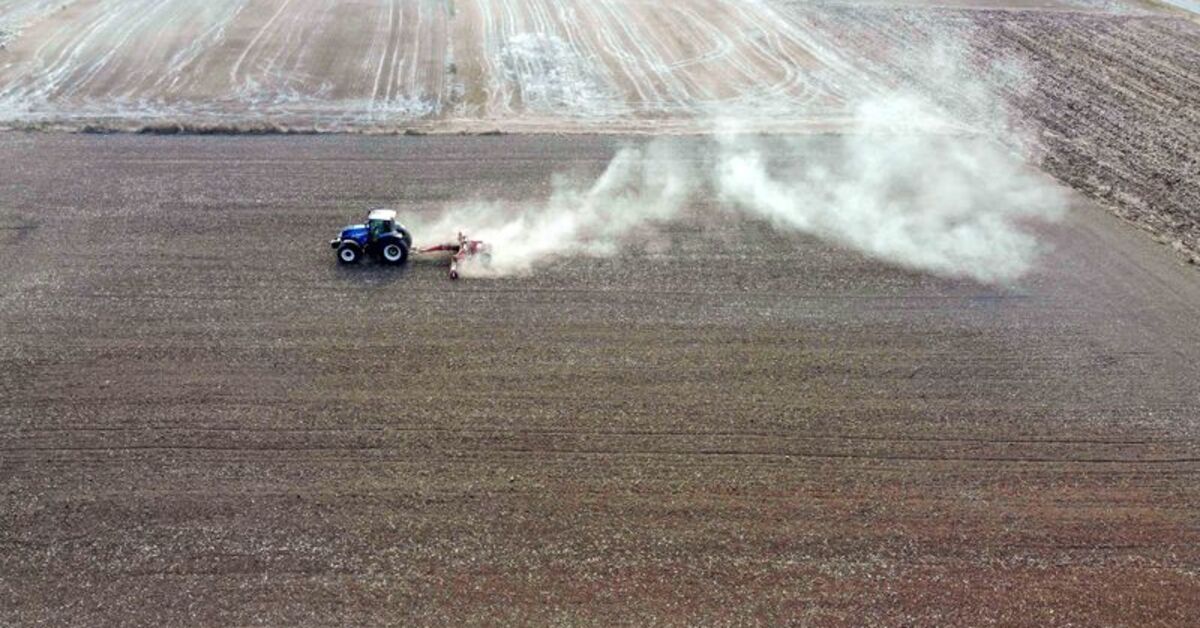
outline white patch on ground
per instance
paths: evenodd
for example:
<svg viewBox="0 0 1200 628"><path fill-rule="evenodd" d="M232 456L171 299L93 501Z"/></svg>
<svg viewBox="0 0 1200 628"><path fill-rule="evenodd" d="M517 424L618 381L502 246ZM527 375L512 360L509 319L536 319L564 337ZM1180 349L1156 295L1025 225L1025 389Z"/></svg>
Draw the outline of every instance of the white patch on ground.
<svg viewBox="0 0 1200 628"><path fill-rule="evenodd" d="M70 0L0 0L0 45L6 46L12 43L20 34L22 30L29 22L33 21L46 14L70 4Z"/></svg>
<svg viewBox="0 0 1200 628"><path fill-rule="evenodd" d="M1200 15L1200 0L1163 0L1167 3L1177 7Z"/></svg>
<svg viewBox="0 0 1200 628"><path fill-rule="evenodd" d="M610 114L617 108L615 94L607 88L608 82L596 66L586 60L573 48L557 36L541 33L522 33L511 37L501 50L500 57L505 79L512 82L526 110L538 113L569 113L588 115Z"/></svg>

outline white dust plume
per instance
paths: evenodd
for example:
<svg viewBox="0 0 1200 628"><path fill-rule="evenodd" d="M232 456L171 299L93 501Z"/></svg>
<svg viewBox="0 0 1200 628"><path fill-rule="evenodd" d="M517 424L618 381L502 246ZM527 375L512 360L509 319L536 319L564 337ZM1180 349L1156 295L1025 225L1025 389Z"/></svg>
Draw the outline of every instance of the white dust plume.
<svg viewBox="0 0 1200 628"><path fill-rule="evenodd" d="M1057 219L1065 203L1058 187L1020 162L1009 152L987 139L927 132L914 126L929 116L919 99L897 97L867 103L858 111L858 129L838 137L827 151L813 151L811 141L784 140L784 159L772 154L780 150L731 132L721 136L714 185L722 201L752 216L767 219L778 228L806 233L899 266L949 277L967 277L987 284L1013 282L1031 269L1039 251L1039 242L1029 228L1035 221Z"/></svg>
<svg viewBox="0 0 1200 628"><path fill-rule="evenodd" d="M417 233L427 233L449 241L458 231L490 244L491 256L487 266L469 263L462 268L464 276L499 276L528 273L538 264L545 264L562 257L581 256L608 257L624 248L650 239L655 223L675 218L690 198L697 180L693 171L660 141L641 148L626 148L619 151L596 181L584 187L565 177L555 178L552 195L546 201L524 207L482 202L453 207L432 224L417 226Z"/></svg>
<svg viewBox="0 0 1200 628"><path fill-rule="evenodd" d="M898 266L943 276L997 284L1012 283L1033 268L1041 247L1033 229L1037 222L1054 220L1064 212L1065 198L1057 185L1032 169L1013 151L1023 144L1002 119L1003 103L990 101L987 90L939 47L936 62L929 64L941 78L935 98L957 87L964 95L957 114L913 92L870 97L852 108L854 125L836 137L761 136L738 132L738 120L715 122L713 138L681 142L658 140L619 152L599 179L589 184L559 177L548 200L520 209L501 203L477 203L450 207L435 224L422 227L421 232L446 238L461 230L492 245L491 268L466 268L463 275L507 275L525 273L556 258L579 255L610 256L635 242L653 237L653 226L678 218L695 201L715 199L722 208L771 224L780 231L804 233ZM997 66L1007 83L1023 79L1019 67Z"/></svg>

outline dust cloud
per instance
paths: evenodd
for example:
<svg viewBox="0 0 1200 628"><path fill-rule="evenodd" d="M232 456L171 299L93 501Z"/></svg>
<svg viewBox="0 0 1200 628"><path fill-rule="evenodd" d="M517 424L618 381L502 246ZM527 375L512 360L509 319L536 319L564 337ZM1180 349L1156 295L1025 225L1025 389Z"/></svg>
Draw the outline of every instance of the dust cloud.
<svg viewBox="0 0 1200 628"><path fill-rule="evenodd" d="M784 140L786 160L779 157L771 147L744 135L721 135L719 157L711 183L722 201L751 216L766 219L777 228L808 234L902 267L949 277L964 277L984 283L1005 283L1017 280L1033 267L1040 245L1029 228L1034 222L1058 219L1066 203L1057 185L1033 171L1000 144L977 137L929 132L919 128L931 115L920 99L897 97L863 104L858 114L859 128L835 138L832 149L817 154L802 140Z"/></svg>
<svg viewBox="0 0 1200 628"><path fill-rule="evenodd" d="M653 236L655 226L678 218L695 200L715 198L721 209L767 222L780 231L806 234L906 269L989 284L1014 283L1033 268L1042 249L1033 229L1036 223L1058 219L1067 204L1060 187L1028 166L1018 152L1024 143L1003 121L1003 112L945 45L933 50L930 64L944 77L945 89L963 94L966 107L948 107L926 94L898 91L865 98L854 107L850 131L831 137L761 135L744 132L741 116L714 117L699 149L682 153L678 141L659 138L644 146L621 149L598 179L591 183L560 177L546 202L519 209L501 203L479 202L449 207L437 222L421 229L440 238L464 230L494 247L491 266L466 270L465 275L518 275L566 256L610 256ZM1020 69L1003 63L993 69L1020 78Z"/></svg>
<svg viewBox="0 0 1200 628"><path fill-rule="evenodd" d="M586 186L561 175L555 179L550 197L544 203L524 209L516 209L505 204L481 202L450 208L439 220L427 225L418 225L415 231L447 240L460 231L491 245L491 259L487 265L469 264L462 269L464 276L500 276L526 273L557 258L572 256L608 257L617 254L625 247L649 237L655 224L676 218L692 197L701 181L696 171L665 142L656 140L644 147L627 147L618 152L598 179Z"/></svg>

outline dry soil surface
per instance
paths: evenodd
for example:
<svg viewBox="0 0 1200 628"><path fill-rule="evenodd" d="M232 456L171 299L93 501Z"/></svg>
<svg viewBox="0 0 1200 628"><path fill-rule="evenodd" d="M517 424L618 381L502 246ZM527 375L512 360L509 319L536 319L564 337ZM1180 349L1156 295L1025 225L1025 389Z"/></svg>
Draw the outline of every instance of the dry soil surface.
<svg viewBox="0 0 1200 628"><path fill-rule="evenodd" d="M997 289L903 272L808 239L783 237L757 222L695 219L668 225L662 250L611 259L561 261L525 278L448 282L441 267L339 268L325 241L367 206L384 203L416 216L463 197L541 198L555 170L599 173L622 139L609 137L381 138L347 137L215 138L4 134L0 138L0 465L0 624L321 624L507 622L566 623L771 623L871 625L1185 625L1200 615L1200 289L1195 270L1108 214L1080 201L1065 223L1041 229L1054 250L1021 286Z"/></svg>

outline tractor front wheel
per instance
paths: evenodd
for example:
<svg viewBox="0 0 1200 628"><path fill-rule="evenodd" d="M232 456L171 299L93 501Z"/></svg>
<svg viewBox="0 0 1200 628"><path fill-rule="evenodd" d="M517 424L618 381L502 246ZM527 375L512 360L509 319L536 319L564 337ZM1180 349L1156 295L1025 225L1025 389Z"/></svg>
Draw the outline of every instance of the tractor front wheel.
<svg viewBox="0 0 1200 628"><path fill-rule="evenodd" d="M349 242L345 242L340 245L337 251L338 260L341 264L350 265L360 262L362 257L362 251L355 243Z"/></svg>

